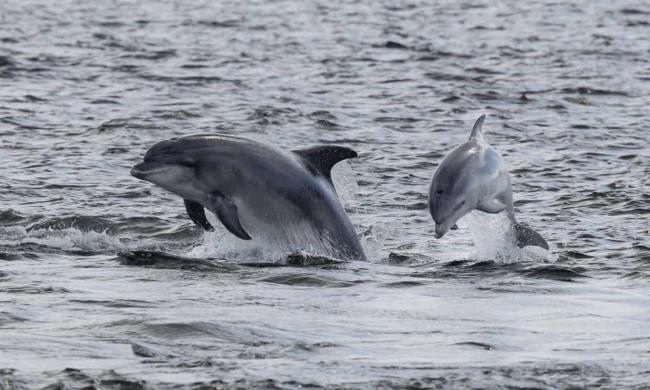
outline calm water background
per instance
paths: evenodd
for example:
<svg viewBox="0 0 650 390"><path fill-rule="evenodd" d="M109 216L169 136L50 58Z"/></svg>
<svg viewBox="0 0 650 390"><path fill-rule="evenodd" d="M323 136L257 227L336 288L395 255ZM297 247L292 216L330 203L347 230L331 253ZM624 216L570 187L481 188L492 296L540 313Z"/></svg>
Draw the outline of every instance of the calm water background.
<svg viewBox="0 0 650 390"><path fill-rule="evenodd" d="M647 387L650 376L650 165L650 7L646 1L581 1L569 3L538 1L339 2L296 2L8 1L0 5L0 388L77 388L93 384L107 388L294 387L374 388L429 387ZM129 176L129 169L155 141L181 135L216 132L235 134L289 149L329 143L354 147L361 157L338 169L337 182L370 261L309 267L240 268L213 260L224 233L205 235L191 224L178 197ZM429 180L442 155L467 138L472 122L486 112L485 137L502 153L511 170L519 218L545 235L552 247L551 254L517 255L515 261L496 260L489 247L499 219L471 215L459 229L436 241L425 201Z"/></svg>

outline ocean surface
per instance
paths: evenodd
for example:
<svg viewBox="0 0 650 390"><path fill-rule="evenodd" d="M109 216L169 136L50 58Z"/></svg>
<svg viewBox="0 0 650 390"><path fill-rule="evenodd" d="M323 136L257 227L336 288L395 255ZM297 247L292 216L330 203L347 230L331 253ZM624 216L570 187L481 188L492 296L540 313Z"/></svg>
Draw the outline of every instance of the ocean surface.
<svg viewBox="0 0 650 390"><path fill-rule="evenodd" d="M485 388L650 388L650 4L646 1L272 1L159 1L3 0L0 9L0 389L105 389L310 388L354 389ZM206 234L191 223L179 198L128 173L156 141L195 133L225 133L292 149L327 143L352 147L360 156L336 167L335 181L369 258L367 262L341 262L297 256L278 259L219 256L223 247L238 245L224 230ZM497 243L505 222L499 217L474 212L439 241L426 205L430 178L444 155L467 138L475 118L486 113L485 138L502 154L511 171L518 218L542 234L551 246L550 252L506 248Z"/></svg>

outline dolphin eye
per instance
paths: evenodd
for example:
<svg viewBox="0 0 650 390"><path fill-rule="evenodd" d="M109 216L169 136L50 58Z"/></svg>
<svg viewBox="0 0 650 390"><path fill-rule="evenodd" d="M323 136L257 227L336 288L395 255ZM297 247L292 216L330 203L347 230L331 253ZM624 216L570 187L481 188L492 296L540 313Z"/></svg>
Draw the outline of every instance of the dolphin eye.
<svg viewBox="0 0 650 390"><path fill-rule="evenodd" d="M438 194L442 194L443 192L443 190L437 190L436 193Z"/></svg>
<svg viewBox="0 0 650 390"><path fill-rule="evenodd" d="M179 166L187 168L194 168L195 166L195 164L191 161L179 161L178 164Z"/></svg>

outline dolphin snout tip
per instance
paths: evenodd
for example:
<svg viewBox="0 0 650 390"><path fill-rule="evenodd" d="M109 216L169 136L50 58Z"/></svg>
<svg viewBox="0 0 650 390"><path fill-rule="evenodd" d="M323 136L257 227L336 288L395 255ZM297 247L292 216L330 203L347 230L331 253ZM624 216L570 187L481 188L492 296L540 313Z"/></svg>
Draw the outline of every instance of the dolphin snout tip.
<svg viewBox="0 0 650 390"><path fill-rule="evenodd" d="M144 175L145 171L142 168L143 163L139 163L141 164L137 164L131 168L130 172L131 176L136 177L134 178L142 179Z"/></svg>
<svg viewBox="0 0 650 390"><path fill-rule="evenodd" d="M437 224L435 228L435 237L438 239L443 237L447 231L447 230L444 225L441 225Z"/></svg>

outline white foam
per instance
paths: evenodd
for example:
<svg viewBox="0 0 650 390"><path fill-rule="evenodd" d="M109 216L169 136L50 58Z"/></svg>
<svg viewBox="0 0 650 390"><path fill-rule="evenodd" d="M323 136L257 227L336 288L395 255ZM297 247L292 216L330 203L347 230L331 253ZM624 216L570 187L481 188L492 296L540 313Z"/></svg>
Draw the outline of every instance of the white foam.
<svg viewBox="0 0 650 390"><path fill-rule="evenodd" d="M549 261L553 259L552 254L542 248L532 247L519 248L516 244L514 233L506 213L490 214L478 211L473 211L465 216L460 222L460 226L466 226L469 230L473 240L474 246L474 252L471 257L481 260L492 260L503 264L514 263L524 261Z"/></svg>
<svg viewBox="0 0 650 390"><path fill-rule="evenodd" d="M347 161L341 161L334 166L331 174L333 182L339 198L344 206L349 208L350 207L356 206L356 196L359 190L355 174Z"/></svg>
<svg viewBox="0 0 650 390"><path fill-rule="evenodd" d="M216 227L214 232L205 232L200 242L185 255L198 258L209 258L226 259L230 261L249 262L282 262L286 260L287 256L298 253L306 255L324 256L335 258L333 252L322 246L316 247L311 247L308 243L314 241L318 241L318 238L305 239L303 244L296 246L282 242L257 238L248 241L239 239L227 231L218 224L212 224Z"/></svg>
<svg viewBox="0 0 650 390"><path fill-rule="evenodd" d="M389 235L392 233L389 225L380 224L379 222L375 222L360 238L360 242L369 261L373 259L381 259L385 256L384 249L384 243Z"/></svg>
<svg viewBox="0 0 650 390"><path fill-rule="evenodd" d="M332 171L332 179L340 200L346 209L354 208L356 213L364 215L368 213L366 208L359 204L358 196L359 188L355 172L347 161L341 161L335 165ZM362 247L366 255L367 259L380 259L384 254L384 243L386 239L391 233L389 225L381 224L377 221L372 224L359 238ZM355 227L359 236L358 227ZM353 219L354 215L348 215Z"/></svg>
<svg viewBox="0 0 650 390"><path fill-rule="evenodd" d="M58 230L49 228L47 229L36 229L28 231L25 227L18 226L0 228L0 244L7 245L36 244L64 250L72 250L95 251L102 252L109 251L116 252L125 249L125 246L116 238L109 235L105 232L86 231L82 231L76 228L67 228Z"/></svg>

